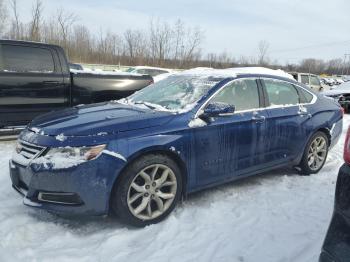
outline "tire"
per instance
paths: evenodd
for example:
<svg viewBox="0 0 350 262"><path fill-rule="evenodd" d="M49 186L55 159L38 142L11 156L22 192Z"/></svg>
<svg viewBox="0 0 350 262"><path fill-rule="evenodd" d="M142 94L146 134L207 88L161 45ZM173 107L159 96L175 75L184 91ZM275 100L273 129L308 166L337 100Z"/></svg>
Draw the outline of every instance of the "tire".
<svg viewBox="0 0 350 262"><path fill-rule="evenodd" d="M329 146L329 140L327 136L324 132L318 131L312 136L308 142L304 151L302 159L298 167L301 169L301 174L305 175L316 174L321 170L325 163L327 158Z"/></svg>
<svg viewBox="0 0 350 262"><path fill-rule="evenodd" d="M121 175L114 187L111 198L111 209L123 223L138 227L143 227L150 224L154 224L159 222L166 218L172 211L181 197L182 193L182 176L179 168L175 161L165 155L159 154L149 154L139 158L129 165Z"/></svg>

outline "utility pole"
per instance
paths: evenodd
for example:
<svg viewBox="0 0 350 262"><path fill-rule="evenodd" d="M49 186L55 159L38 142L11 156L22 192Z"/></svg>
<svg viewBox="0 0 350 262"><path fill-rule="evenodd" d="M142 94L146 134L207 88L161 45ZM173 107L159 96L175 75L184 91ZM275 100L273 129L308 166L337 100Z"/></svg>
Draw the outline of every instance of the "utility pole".
<svg viewBox="0 0 350 262"><path fill-rule="evenodd" d="M350 74L349 73L349 66L347 66L347 59L348 57L350 61L350 54L344 54L344 65L342 71L342 75L344 75L344 71L346 67L346 75Z"/></svg>

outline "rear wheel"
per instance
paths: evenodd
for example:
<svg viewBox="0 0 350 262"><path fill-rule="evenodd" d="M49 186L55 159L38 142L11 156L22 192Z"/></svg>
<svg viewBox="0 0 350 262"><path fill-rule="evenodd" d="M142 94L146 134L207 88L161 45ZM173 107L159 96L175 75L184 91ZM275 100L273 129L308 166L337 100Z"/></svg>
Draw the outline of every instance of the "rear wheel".
<svg viewBox="0 0 350 262"><path fill-rule="evenodd" d="M321 170L325 163L328 153L329 144L329 140L326 134L320 131L318 131L312 136L307 145L304 152L303 157L299 166L301 170L302 174L308 175L317 173Z"/></svg>
<svg viewBox="0 0 350 262"><path fill-rule="evenodd" d="M175 162L171 159L164 155L152 154L140 158L130 165L123 173L121 178L117 183L112 195L111 208L123 222L134 226L141 227L159 222L162 220L173 210L181 195L182 189L182 179L180 170Z"/></svg>

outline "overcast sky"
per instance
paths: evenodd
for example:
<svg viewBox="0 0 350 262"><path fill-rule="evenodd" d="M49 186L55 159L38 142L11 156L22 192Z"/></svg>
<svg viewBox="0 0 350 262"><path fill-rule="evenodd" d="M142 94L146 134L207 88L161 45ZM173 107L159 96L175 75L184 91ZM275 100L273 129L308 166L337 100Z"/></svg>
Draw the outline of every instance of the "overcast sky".
<svg viewBox="0 0 350 262"><path fill-rule="evenodd" d="M317 58L330 59L343 57L345 53L350 53L350 37L349 33L350 17L350 0L180 0L176 1L162 0L149 0L145 1L129 0L120 1L116 0L102 0L98 1L88 0L43 0L46 16L54 15L54 10L61 6L79 15L79 23L85 24L94 32L105 31L109 30L118 33L123 33L127 28L141 29L147 26L151 17L158 17L170 23L174 22L179 18L183 20L187 26L198 26L204 31L205 37L202 47L204 53L226 51L236 57L245 56L256 56L260 39L270 43L269 58L276 59L281 63L290 62L297 62L303 58ZM32 0L18 0L22 17L27 19L31 8Z"/></svg>

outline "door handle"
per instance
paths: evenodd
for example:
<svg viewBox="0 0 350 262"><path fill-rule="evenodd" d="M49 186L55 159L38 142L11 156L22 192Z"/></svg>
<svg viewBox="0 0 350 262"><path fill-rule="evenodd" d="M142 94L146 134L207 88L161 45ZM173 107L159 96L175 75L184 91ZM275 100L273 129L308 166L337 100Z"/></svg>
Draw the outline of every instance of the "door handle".
<svg viewBox="0 0 350 262"><path fill-rule="evenodd" d="M254 115L252 118L252 120L258 123L261 123L265 121L266 117L264 116Z"/></svg>
<svg viewBox="0 0 350 262"><path fill-rule="evenodd" d="M309 118L313 117L312 116L308 111L306 107L302 106L299 106L299 109L297 113L302 117L307 116Z"/></svg>
<svg viewBox="0 0 350 262"><path fill-rule="evenodd" d="M307 112L298 111L298 113L300 116L301 117L305 117L305 116L310 119L311 117L312 119L312 114L311 114Z"/></svg>

